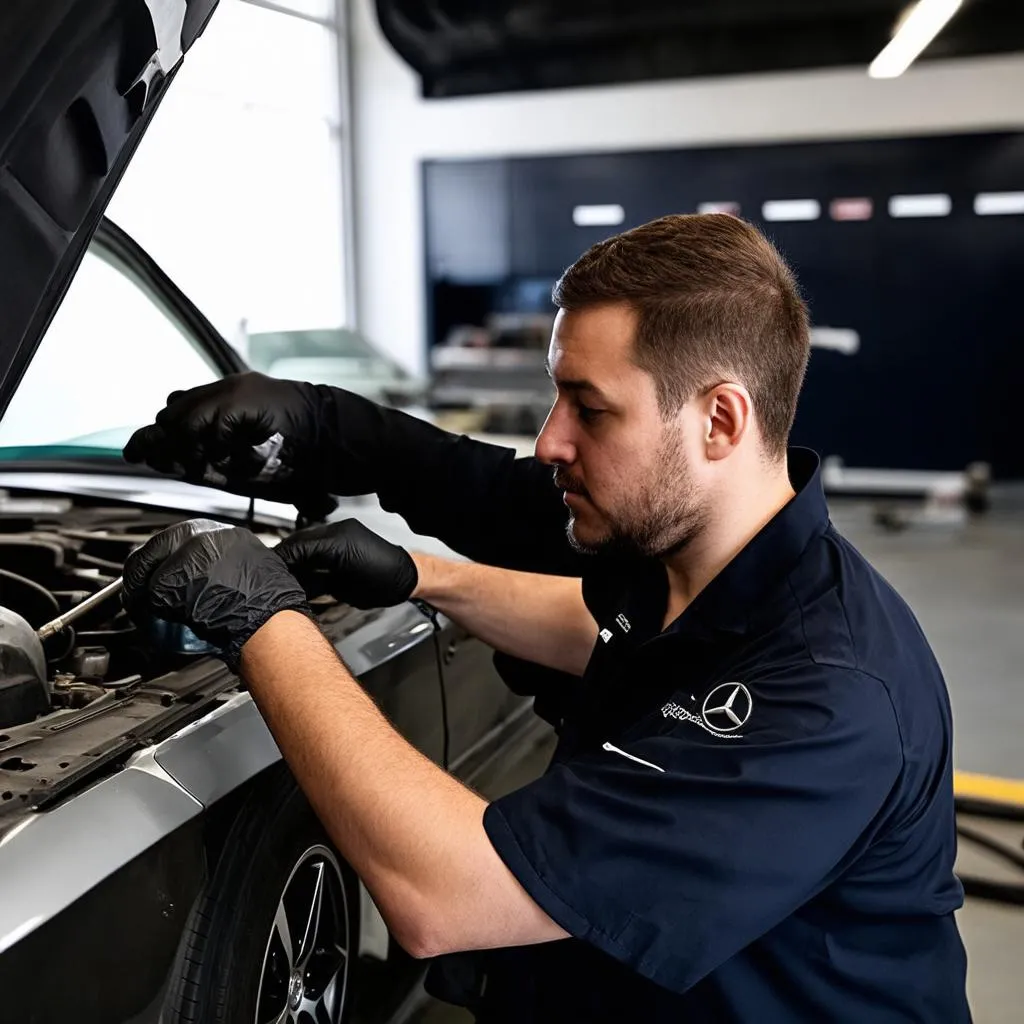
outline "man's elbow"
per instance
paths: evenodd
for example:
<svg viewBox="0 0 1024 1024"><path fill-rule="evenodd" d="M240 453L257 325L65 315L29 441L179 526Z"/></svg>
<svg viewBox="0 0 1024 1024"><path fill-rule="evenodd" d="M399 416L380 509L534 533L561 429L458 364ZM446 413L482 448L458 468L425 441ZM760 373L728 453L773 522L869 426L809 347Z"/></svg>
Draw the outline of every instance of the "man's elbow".
<svg viewBox="0 0 1024 1024"><path fill-rule="evenodd" d="M408 911L394 915L387 921L392 935L405 952L415 959L426 959L467 948L464 938L461 942L441 912L421 908L412 913Z"/></svg>
<svg viewBox="0 0 1024 1024"><path fill-rule="evenodd" d="M474 908L453 906L449 900L442 905L425 903L403 907L401 912L385 917L394 938L410 956L416 959L426 959L450 953L500 946L530 944L568 938L568 933L531 901L522 907L508 907L503 915L496 905Z"/></svg>
<svg viewBox="0 0 1024 1024"><path fill-rule="evenodd" d="M420 935L413 939L396 939L408 955L417 960L430 959L448 953L457 951L454 946L439 940L436 935Z"/></svg>

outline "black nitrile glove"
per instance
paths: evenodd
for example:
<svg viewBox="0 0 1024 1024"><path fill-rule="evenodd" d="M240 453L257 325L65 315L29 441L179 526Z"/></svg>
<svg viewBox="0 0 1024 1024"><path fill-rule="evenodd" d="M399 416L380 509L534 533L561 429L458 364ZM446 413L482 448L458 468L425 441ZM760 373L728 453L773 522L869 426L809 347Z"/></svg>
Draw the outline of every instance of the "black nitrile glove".
<svg viewBox="0 0 1024 1024"><path fill-rule="evenodd" d="M383 509L401 514L415 533L436 537L474 561L532 572L580 575L587 557L574 552L566 538L567 511L550 469L534 459L517 459L514 450L448 432L418 418L335 387L275 379L251 371L170 396L154 423L137 431L124 448L124 459L191 482L294 505L307 521L323 520L335 504L330 496L376 493Z"/></svg>
<svg viewBox="0 0 1024 1024"><path fill-rule="evenodd" d="M402 548L390 543L353 518L299 531L286 538L275 550L310 596L327 593L359 609L387 607L399 604L409 599L418 583L417 569L410 555Z"/></svg>
<svg viewBox="0 0 1024 1024"><path fill-rule="evenodd" d="M173 392L153 423L134 432L122 452L126 462L147 464L155 470L198 484L204 484L248 496L293 504L311 518L322 518L335 508L317 467L318 398L313 385L277 380L258 373L243 373L185 391Z"/></svg>
<svg viewBox="0 0 1024 1024"><path fill-rule="evenodd" d="M244 495L293 504L309 518L323 518L335 505L326 495L355 495L375 492L395 476L403 476L423 459L424 446L452 443L456 437L400 411L388 409L358 395L337 388L272 378L250 371L186 391L172 393L152 424L135 431L122 452L127 462L146 464L159 472Z"/></svg>
<svg viewBox="0 0 1024 1024"><path fill-rule="evenodd" d="M219 648L221 658L237 673L242 646L277 612L290 609L310 614L304 591L275 552L269 549L249 531L202 519L184 522L158 533L125 560L123 602L129 616L139 622L149 616L187 625L196 635Z"/></svg>

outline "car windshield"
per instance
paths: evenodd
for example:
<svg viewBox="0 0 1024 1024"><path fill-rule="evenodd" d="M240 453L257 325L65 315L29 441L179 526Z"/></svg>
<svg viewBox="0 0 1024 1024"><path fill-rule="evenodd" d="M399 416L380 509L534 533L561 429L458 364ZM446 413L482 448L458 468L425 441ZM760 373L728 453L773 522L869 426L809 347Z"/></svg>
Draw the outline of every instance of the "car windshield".
<svg viewBox="0 0 1024 1024"><path fill-rule="evenodd" d="M149 282L99 239L94 239L0 423L0 463L78 459L120 459L123 446L136 428L151 422L171 393L217 380L222 374L202 344ZM423 396L423 385L352 329L337 328L242 335L236 343L250 366L274 376L339 386L383 403L410 406Z"/></svg>
<svg viewBox="0 0 1024 1024"><path fill-rule="evenodd" d="M120 458L121 448L135 429L151 421L172 391L211 382L221 374L184 326L178 323L168 308L119 260L94 240L0 422L0 460L8 462L74 458Z"/></svg>

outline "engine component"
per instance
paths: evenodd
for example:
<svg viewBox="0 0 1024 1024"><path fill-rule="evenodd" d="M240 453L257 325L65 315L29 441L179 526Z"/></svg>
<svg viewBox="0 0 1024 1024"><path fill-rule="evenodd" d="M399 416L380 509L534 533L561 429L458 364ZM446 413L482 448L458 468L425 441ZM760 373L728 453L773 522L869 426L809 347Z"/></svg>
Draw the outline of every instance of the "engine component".
<svg viewBox="0 0 1024 1024"><path fill-rule="evenodd" d="M80 708L105 695L106 691L103 687L90 682L77 680L73 674L60 673L55 677L52 698L54 704L62 707L73 708Z"/></svg>
<svg viewBox="0 0 1024 1024"><path fill-rule="evenodd" d="M28 722L50 709L50 689L47 681L46 664L41 643L31 625L18 614L0 606L0 725L12 726Z"/></svg>
<svg viewBox="0 0 1024 1024"><path fill-rule="evenodd" d="M5 569L0 569L0 606L15 610L31 624L36 627L59 614L60 608L56 597L46 588L31 580Z"/></svg>
<svg viewBox="0 0 1024 1024"><path fill-rule="evenodd" d="M88 647L76 647L73 651L70 658L72 668L76 676L84 677L88 679L103 679L109 671L110 663L110 653L106 648L97 646Z"/></svg>
<svg viewBox="0 0 1024 1024"><path fill-rule="evenodd" d="M12 536L0 535L0 567L32 580L48 588L54 585L66 563L65 553L66 549L59 535L20 534Z"/></svg>
<svg viewBox="0 0 1024 1024"><path fill-rule="evenodd" d="M104 600L115 593L123 561L154 534L182 518L168 511L73 503L64 498L10 496L0 490L0 730L24 724L53 709L83 707L113 690L121 690L160 674L190 658L212 653L212 648L185 627L160 620L137 624L130 620L119 601ZM59 616L62 622L75 621L41 643L34 631L47 624L53 627ZM261 539L280 540L271 529Z"/></svg>

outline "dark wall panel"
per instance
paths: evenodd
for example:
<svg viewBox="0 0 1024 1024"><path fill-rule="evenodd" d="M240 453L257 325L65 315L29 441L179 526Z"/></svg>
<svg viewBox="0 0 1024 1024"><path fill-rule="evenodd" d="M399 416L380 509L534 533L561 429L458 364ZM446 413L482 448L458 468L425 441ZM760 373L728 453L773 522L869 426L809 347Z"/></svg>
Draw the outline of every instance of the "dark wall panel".
<svg viewBox="0 0 1024 1024"><path fill-rule="evenodd" d="M476 280L478 323L480 285L489 283L495 296L523 293L522 281L551 281L591 243L667 212L690 212L709 201L737 202L741 215L764 229L795 268L816 325L856 330L861 348L853 356L815 347L793 438L859 467L958 468L975 459L991 460L998 476L1024 478L1024 451L1011 415L1024 369L1024 335L1021 295L1024 290L1024 215L977 216L973 198L980 192L1024 191L1024 133L986 134L495 160L506 186L498 208L504 228L487 242L501 252L490 264L503 269L487 282ZM494 217L453 218L432 207L428 188L427 244L448 221L447 245L480 253L482 225ZM887 211L890 196L929 193L948 194L953 208L945 217L894 218ZM764 223L761 204L777 199L817 199L822 215L811 221ZM579 204L620 204L626 217L620 226L607 228L574 226L572 209ZM443 290L447 324L459 321L459 289L451 274L434 259L428 260L428 292ZM868 221L836 221L829 216L830 200L851 197L871 199L874 213ZM466 165L452 162L427 165L428 181L460 174L460 190L450 192L455 206L465 200ZM473 209L488 204L481 185Z"/></svg>

